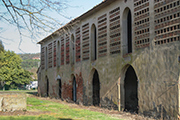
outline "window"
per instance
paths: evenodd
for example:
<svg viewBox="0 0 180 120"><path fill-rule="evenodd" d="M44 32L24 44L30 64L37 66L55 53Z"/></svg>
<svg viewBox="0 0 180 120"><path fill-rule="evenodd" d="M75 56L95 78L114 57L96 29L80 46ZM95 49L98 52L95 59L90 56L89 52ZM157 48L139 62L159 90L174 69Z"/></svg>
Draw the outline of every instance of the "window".
<svg viewBox="0 0 180 120"><path fill-rule="evenodd" d="M91 49L92 53L91 51L92 57L92 61L96 60L97 58L97 36L96 31L97 33L96 26L93 24L91 28L91 44L92 48Z"/></svg>
<svg viewBox="0 0 180 120"><path fill-rule="evenodd" d="M102 57L107 55L107 14L103 14L105 15L100 15L102 16L98 17L98 46L97 44L98 48L97 51L98 49L98 57Z"/></svg>
<svg viewBox="0 0 180 120"><path fill-rule="evenodd" d="M81 37L80 32L80 28L77 28L76 31L76 43L75 41L76 45L76 62L82 61L81 60L81 40L79 39L81 39L80 35Z"/></svg>
<svg viewBox="0 0 180 120"><path fill-rule="evenodd" d="M55 53L53 53L54 59L54 67L56 67L56 41L54 41L54 48L53 52Z"/></svg>
<svg viewBox="0 0 180 120"><path fill-rule="evenodd" d="M82 26L82 59L84 60L88 60L89 58L89 37L90 39L89 34L89 23L85 24Z"/></svg>
<svg viewBox="0 0 180 120"><path fill-rule="evenodd" d="M75 62L75 44L74 35L72 33L71 38L71 45L72 57L72 62L71 60L72 66Z"/></svg>
<svg viewBox="0 0 180 120"><path fill-rule="evenodd" d="M64 51L65 53L64 48L64 36L62 34L61 39L61 65L64 65Z"/></svg>
<svg viewBox="0 0 180 120"><path fill-rule="evenodd" d="M70 39L68 35L66 33L66 64L69 64L70 62L70 54L69 56L70 53L69 40Z"/></svg>

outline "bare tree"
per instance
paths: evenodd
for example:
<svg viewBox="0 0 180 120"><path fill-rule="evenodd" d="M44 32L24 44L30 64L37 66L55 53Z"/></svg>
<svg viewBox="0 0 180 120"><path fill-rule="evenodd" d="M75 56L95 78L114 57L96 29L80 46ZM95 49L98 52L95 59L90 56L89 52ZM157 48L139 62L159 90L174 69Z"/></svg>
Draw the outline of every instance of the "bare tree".
<svg viewBox="0 0 180 120"><path fill-rule="evenodd" d="M63 24L55 18L57 16L51 16L52 13L55 12L59 15L67 19L71 19L64 15L62 14L64 9L65 9L70 5L68 5L66 0L1 0L0 3L1 10L0 15L0 21L2 22L6 22L13 25L17 28L20 35L20 40L19 47L20 47L22 40L22 36L28 37L32 37L33 39L40 34L41 34L40 31L47 32L51 32L55 30L61 26ZM30 33L29 36L24 35L22 31L26 30Z"/></svg>

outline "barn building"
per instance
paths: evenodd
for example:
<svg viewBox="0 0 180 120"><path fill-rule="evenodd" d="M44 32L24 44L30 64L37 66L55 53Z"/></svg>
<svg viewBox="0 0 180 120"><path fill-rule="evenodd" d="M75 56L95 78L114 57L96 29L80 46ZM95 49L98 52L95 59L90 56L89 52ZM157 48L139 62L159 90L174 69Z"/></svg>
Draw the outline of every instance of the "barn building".
<svg viewBox="0 0 180 120"><path fill-rule="evenodd" d="M38 71L38 75L39 87L38 91L41 96L48 96L52 98L60 98L65 100L69 100L86 105L92 105L122 110L126 110L131 112L140 113L157 117L163 116L167 118L176 118L180 112L180 88L179 84L180 76L180 0L104 0L104 1L80 16L74 19L39 42L37 43L41 45L41 65Z"/></svg>

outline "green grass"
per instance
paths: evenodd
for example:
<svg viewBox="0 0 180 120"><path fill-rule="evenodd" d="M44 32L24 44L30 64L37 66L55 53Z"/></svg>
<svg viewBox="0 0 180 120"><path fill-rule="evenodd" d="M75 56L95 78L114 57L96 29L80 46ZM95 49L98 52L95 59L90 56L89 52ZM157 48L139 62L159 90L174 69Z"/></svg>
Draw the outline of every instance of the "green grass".
<svg viewBox="0 0 180 120"><path fill-rule="evenodd" d="M28 94L37 95L38 91L37 93L37 90L19 90L12 89L8 90L4 90L6 91L0 90L0 94L2 92L7 92L8 93L13 92L24 93Z"/></svg>
<svg viewBox="0 0 180 120"><path fill-rule="evenodd" d="M52 116L42 115L40 116L17 116L13 117L15 116L11 117L0 117L1 120L60 120L63 118L56 118Z"/></svg>
<svg viewBox="0 0 180 120"><path fill-rule="evenodd" d="M0 91L1 92L26 92L24 93L31 92L37 92L37 90L25 90L15 89L11 89L9 90L3 90L5 91L1 90Z"/></svg>
<svg viewBox="0 0 180 120"><path fill-rule="evenodd" d="M114 118L108 115L102 113L96 112L91 111L83 109L78 109L69 107L69 106L54 102L53 102L46 100L40 100L32 97L28 97L27 100L27 110L30 111L41 111L41 112L45 111L49 111L50 113L44 115L32 116L6 116L0 117L0 120L69 120L73 119L88 120L118 120L118 118Z"/></svg>

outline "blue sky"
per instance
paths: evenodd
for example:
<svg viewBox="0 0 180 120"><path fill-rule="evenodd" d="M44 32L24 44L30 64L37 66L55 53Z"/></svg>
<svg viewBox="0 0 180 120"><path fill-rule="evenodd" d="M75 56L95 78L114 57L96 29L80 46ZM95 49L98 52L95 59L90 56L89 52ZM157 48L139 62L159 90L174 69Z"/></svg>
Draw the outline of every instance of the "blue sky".
<svg viewBox="0 0 180 120"><path fill-rule="evenodd" d="M19 34L16 28L11 25L1 23L1 26L3 26L4 30L1 34L1 37L6 38L4 39L0 38L2 41L6 51L7 50L15 51L15 53L22 53L23 50L23 52L28 53L36 53L40 52L40 46L36 44L36 42L41 40L42 39L48 35L44 35L40 36L39 40L35 41L31 41L31 39L23 37L23 39L22 43L20 47L22 51L21 52L18 48L19 43L20 41ZM71 6L62 13L73 18L75 18L79 16L92 8L103 1L104 0L68 0L68 4ZM70 20L62 18L63 17L58 16L58 20L65 24L66 23L70 21ZM57 16L56 14L52 14L52 15Z"/></svg>

